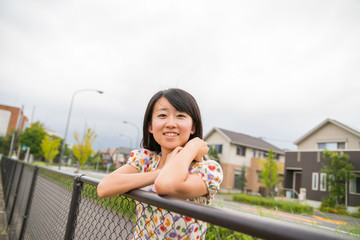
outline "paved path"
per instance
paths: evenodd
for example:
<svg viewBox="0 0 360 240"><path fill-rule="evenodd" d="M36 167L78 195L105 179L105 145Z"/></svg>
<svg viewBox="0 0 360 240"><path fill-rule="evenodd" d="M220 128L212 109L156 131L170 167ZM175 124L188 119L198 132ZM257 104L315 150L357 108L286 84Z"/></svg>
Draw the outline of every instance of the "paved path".
<svg viewBox="0 0 360 240"><path fill-rule="evenodd" d="M107 174L103 172L96 172L92 170L80 170L79 173L75 173L75 171L78 169L74 167L64 166L62 166L60 171L63 171L68 173L80 175L83 174L89 177L95 178L100 180L106 176ZM58 167L58 166L51 166L49 167L50 169L59 170Z"/></svg>

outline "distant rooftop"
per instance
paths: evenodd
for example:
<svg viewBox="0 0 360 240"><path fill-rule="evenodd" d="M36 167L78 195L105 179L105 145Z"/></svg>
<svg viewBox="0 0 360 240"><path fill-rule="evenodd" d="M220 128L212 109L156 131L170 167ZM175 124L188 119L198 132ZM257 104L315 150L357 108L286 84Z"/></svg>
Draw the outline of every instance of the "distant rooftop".
<svg viewBox="0 0 360 240"><path fill-rule="evenodd" d="M276 153L284 154L284 150L277 147L267 142L261 138L254 137L244 134L224 129L215 127L215 128L206 135L209 136L213 131L217 131L227 138L231 143L252 148L267 151L271 148Z"/></svg>

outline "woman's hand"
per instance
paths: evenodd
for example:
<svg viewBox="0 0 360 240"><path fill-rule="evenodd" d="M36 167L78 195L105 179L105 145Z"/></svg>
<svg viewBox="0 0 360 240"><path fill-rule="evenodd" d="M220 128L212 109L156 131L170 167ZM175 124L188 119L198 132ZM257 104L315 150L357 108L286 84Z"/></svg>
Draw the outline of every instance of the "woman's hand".
<svg viewBox="0 0 360 240"><path fill-rule="evenodd" d="M171 161L170 159L171 159L179 153L183 148L184 147L178 146L169 153L166 158L166 162Z"/></svg>
<svg viewBox="0 0 360 240"><path fill-rule="evenodd" d="M195 160L199 162L203 161L203 157L208 153L209 149L209 148L206 142L203 140L197 137L188 142L185 146L185 147L189 147L191 150L195 152Z"/></svg>

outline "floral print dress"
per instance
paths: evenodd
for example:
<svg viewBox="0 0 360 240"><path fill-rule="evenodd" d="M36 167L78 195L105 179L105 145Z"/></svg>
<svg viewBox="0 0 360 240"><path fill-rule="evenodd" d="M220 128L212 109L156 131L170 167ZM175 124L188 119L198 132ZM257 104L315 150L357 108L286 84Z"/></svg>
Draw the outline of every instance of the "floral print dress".
<svg viewBox="0 0 360 240"><path fill-rule="evenodd" d="M137 202L136 209L136 215L137 217L135 233L132 239L156 239L160 240L167 239L205 239L205 235L207 227L207 223L185 216L146 204ZM221 167L216 161L211 160L207 160L202 162L193 162L189 169L189 174L194 174L200 176L204 181L208 189L208 194L204 196L188 199L188 201L200 204L209 205L214 198L215 194L219 188L223 178L223 173ZM127 163L135 167L140 173L155 171L161 159L161 154L144 149L132 151L129 159ZM156 193L154 185L152 185L142 188L143 190Z"/></svg>

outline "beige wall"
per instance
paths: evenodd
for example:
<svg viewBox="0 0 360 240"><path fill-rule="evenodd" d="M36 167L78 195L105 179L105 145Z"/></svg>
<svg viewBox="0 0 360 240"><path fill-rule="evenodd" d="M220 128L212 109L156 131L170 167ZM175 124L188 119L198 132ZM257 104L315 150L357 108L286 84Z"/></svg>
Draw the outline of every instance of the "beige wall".
<svg viewBox="0 0 360 240"><path fill-rule="evenodd" d="M345 130L331 123L326 124L300 143L298 145L298 150L311 150L316 149L318 148L317 144L321 142L345 142L345 148L353 150L354 149L360 149L360 138Z"/></svg>
<svg viewBox="0 0 360 240"><path fill-rule="evenodd" d="M209 136L204 140L210 145L221 144L223 145L222 152L219 156L221 160L222 163L228 163L231 161L230 154L230 145L228 140L222 135L215 131L214 133Z"/></svg>
<svg viewBox="0 0 360 240"><path fill-rule="evenodd" d="M257 192L262 183L258 183L258 175L256 171L260 169L260 167L256 166L252 163L253 155L253 148L246 147L246 156L242 156L236 155L236 145L231 143L221 134L215 131L204 140L210 145L219 144L223 144L223 153L219 154L221 165L223 172L224 176L223 181L221 185L222 190L234 188L234 177L236 168L241 169L244 163L246 167L247 185L246 189L248 189L254 192ZM282 174L285 159L285 155L280 155L279 161L276 162L282 167ZM263 161L266 159L261 159L257 158L257 160Z"/></svg>

